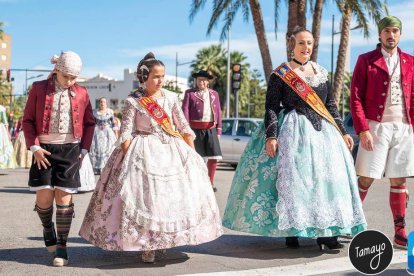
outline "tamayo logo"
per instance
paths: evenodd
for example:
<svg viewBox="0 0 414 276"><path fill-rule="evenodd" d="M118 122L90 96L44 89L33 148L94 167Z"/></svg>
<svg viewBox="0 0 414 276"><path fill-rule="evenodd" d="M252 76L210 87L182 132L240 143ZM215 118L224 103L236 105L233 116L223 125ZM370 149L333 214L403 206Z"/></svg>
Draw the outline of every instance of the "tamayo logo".
<svg viewBox="0 0 414 276"><path fill-rule="evenodd" d="M393 255L393 247L390 240L381 232L376 230L368 230L358 234L358 235L354 237L350 244L348 251L348 255L353 266L361 273L369 275L374 275L382 272L390 265Z"/></svg>

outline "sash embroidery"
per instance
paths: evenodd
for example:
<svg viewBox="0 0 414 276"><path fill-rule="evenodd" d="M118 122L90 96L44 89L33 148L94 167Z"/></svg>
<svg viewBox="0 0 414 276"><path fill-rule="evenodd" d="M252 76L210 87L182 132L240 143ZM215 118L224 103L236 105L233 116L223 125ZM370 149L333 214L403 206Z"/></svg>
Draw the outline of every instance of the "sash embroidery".
<svg viewBox="0 0 414 276"><path fill-rule="evenodd" d="M333 125L339 132L342 136L342 133L340 129L322 101L315 91L303 80L292 70L284 63L274 70L274 73L279 77L304 101L316 112L325 119Z"/></svg>
<svg viewBox="0 0 414 276"><path fill-rule="evenodd" d="M163 108L155 101L150 97L145 96L143 91L139 90L136 90L130 94L148 113L162 128L168 134L178 138L182 138L179 132L174 130L171 123L171 120Z"/></svg>

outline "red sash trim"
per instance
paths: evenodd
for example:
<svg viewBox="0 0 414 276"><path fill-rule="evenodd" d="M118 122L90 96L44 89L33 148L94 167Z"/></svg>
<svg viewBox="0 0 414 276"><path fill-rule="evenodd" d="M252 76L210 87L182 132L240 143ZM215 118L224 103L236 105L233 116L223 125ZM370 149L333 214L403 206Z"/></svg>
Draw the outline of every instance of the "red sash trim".
<svg viewBox="0 0 414 276"><path fill-rule="evenodd" d="M193 129L201 129L199 130L211 129L215 127L215 122L206 122L190 121L190 127Z"/></svg>
<svg viewBox="0 0 414 276"><path fill-rule="evenodd" d="M279 77L304 101L316 112L325 119L333 125L340 133L342 136L342 133L331 114L330 114L325 105L315 91L303 80L292 70L284 63L277 68L273 72Z"/></svg>
<svg viewBox="0 0 414 276"><path fill-rule="evenodd" d="M136 90L130 94L148 113L162 128L168 134L175 137L182 138L179 132L174 130L172 126L171 120L168 115L162 107L155 101L150 97L145 96L144 92L140 90Z"/></svg>

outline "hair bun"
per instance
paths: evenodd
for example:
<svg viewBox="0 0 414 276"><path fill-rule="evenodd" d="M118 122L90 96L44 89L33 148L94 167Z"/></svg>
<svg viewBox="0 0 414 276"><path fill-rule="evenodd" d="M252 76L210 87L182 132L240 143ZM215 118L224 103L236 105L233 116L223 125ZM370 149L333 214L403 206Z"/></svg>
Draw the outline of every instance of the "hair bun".
<svg viewBox="0 0 414 276"><path fill-rule="evenodd" d="M155 59L155 55L151 52L150 52L146 54L143 60L146 60Z"/></svg>

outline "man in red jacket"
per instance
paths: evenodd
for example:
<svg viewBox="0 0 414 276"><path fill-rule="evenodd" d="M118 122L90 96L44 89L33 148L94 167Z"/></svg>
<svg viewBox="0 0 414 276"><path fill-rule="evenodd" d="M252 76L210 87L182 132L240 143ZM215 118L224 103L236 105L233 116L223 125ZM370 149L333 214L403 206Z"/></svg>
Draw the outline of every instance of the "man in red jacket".
<svg viewBox="0 0 414 276"><path fill-rule="evenodd" d="M360 145L356 161L356 172L360 176L358 181L361 200L365 199L369 188L375 179L380 179L384 176L390 179L390 194L389 199L394 221L394 228L395 232L394 243L396 247L407 248L407 235L405 229L406 190L406 177L414 175L414 137L413 133L414 115L414 89L413 84L414 72L414 61L412 56L401 51L397 46L399 42L402 29L402 22L394 16L387 16L378 22L379 38L380 42L375 50L359 56L353 75L351 86L351 109L355 129L360 138Z"/></svg>
<svg viewBox="0 0 414 276"><path fill-rule="evenodd" d="M68 51L52 58L52 63L56 63L55 69L47 80L35 82L30 92L25 109L22 123L27 147L33 152L34 162L30 169L29 176L30 191L36 191L36 203L35 208L42 223L44 241L48 251L54 254L53 266L59 266L68 265L68 258L66 248L66 244L74 212L74 206L72 200L72 193L76 193L80 183L79 168L83 157L88 151L91 145L95 124L87 89L76 84L76 79L80 72L82 64L80 58L76 53ZM53 216L53 205L56 201L56 231L52 220Z"/></svg>

